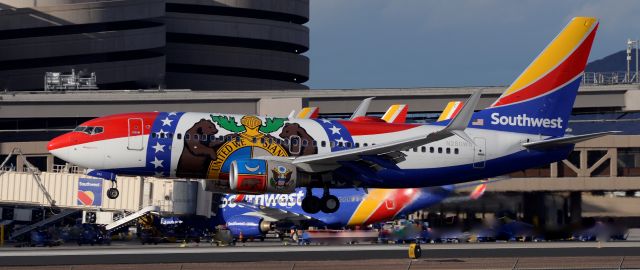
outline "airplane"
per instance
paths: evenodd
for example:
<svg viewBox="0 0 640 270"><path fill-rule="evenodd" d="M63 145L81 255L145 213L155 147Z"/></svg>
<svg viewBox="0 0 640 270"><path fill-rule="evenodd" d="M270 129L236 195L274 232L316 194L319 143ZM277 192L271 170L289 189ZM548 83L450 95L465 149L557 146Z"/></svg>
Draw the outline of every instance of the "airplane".
<svg viewBox="0 0 640 270"><path fill-rule="evenodd" d="M76 165L94 169L89 175L115 180L115 174L179 178L206 179L208 190L224 193L254 194L275 193L289 194L299 187L307 189L301 206L306 213L332 213L338 210L341 201L329 192L333 188L411 188L447 185L489 178L566 159L578 142L615 133L603 132L565 137L565 131L598 26L597 18L575 17L490 107L474 112L482 91L476 89L452 119L426 124L390 124L383 121L370 121L286 118L216 113L174 112L153 112L127 113L100 117L83 123L73 131L55 138L49 142L48 149L53 155ZM118 191L115 185L106 192L109 198L118 197ZM323 188L322 197L315 196L312 188Z"/></svg>
<svg viewBox="0 0 640 270"><path fill-rule="evenodd" d="M275 227L275 223L282 223L338 229L348 227L362 226L391 220L437 204L448 198L454 198L458 201L467 200L475 200L482 196L486 190L487 182L473 183L476 187L468 196L459 196L451 197L457 189L463 187L451 185L434 187L399 189L369 189L368 192L362 189L341 189L331 190L332 194L336 195L341 203L341 207L334 213L306 213L301 207L306 192L306 188L297 188L292 194L262 194L258 195L242 194L227 194L220 198L220 203L214 219L214 224L224 224L236 239L241 233L245 238L263 238L266 233ZM311 192L321 192L321 189L315 189Z"/></svg>

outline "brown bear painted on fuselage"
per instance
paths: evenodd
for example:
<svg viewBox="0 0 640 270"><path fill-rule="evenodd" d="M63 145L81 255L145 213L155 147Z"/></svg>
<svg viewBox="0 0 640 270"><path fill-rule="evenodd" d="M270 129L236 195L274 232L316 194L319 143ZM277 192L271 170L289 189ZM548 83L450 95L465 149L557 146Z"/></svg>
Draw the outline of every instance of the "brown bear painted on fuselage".
<svg viewBox="0 0 640 270"><path fill-rule="evenodd" d="M217 155L216 153L217 145L222 143L215 140L211 140L212 136L218 133L218 130L213 122L204 119L201 119L189 129L186 132L184 136L184 146L177 166L176 177L198 178L202 179L206 178L207 169L211 161L216 159Z"/></svg>
<svg viewBox="0 0 640 270"><path fill-rule="evenodd" d="M316 154L318 153L317 145L315 147L312 143L314 139L306 130L297 123L286 123L278 137L285 139L291 144L291 136L298 136L300 139L297 146L291 145L288 150L291 152L292 148L300 147L298 153L289 153L294 156L300 156ZM306 142L306 145L303 145L303 142Z"/></svg>

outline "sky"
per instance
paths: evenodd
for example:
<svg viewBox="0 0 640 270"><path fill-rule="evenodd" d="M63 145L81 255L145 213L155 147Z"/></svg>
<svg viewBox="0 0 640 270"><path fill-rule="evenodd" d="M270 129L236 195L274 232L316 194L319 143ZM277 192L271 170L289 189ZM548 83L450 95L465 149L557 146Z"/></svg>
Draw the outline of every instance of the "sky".
<svg viewBox="0 0 640 270"><path fill-rule="evenodd" d="M310 58L310 79L306 84L313 89L360 88L391 88L457 86L489 86L510 84L574 16L595 16L601 21L590 57L590 62L626 48L627 38L640 39L640 0L441 0L310 0L310 49L305 55Z"/></svg>

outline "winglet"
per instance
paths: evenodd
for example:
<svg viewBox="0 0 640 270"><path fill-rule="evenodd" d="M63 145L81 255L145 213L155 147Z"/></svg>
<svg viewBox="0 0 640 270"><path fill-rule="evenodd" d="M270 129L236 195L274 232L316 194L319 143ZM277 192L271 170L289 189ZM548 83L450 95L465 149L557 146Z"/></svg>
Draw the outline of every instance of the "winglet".
<svg viewBox="0 0 640 270"><path fill-rule="evenodd" d="M464 130L468 126L475 109L482 93L482 89L476 89L473 93L469 98L464 104L462 109L460 111L449 123L446 128L449 130Z"/></svg>
<svg viewBox="0 0 640 270"><path fill-rule="evenodd" d="M458 114L452 119L443 131L448 131L458 136L473 145L475 145L475 143L464 131L468 126L472 116L481 96L482 89L476 89L473 93L469 98L464 104L462 108Z"/></svg>
<svg viewBox="0 0 640 270"><path fill-rule="evenodd" d="M352 120L356 118L361 116L365 116L367 112L372 99L376 98L374 97L371 97L367 98L362 101L354 112L349 119L350 120Z"/></svg>

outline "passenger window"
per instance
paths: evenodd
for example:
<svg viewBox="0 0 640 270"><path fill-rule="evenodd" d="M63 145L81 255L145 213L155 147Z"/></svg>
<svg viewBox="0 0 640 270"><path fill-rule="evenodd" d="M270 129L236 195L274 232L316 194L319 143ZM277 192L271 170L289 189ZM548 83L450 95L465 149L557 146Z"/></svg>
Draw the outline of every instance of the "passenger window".
<svg viewBox="0 0 640 270"><path fill-rule="evenodd" d="M351 148L352 145L351 142L346 142L345 145L347 148Z"/></svg>
<svg viewBox="0 0 640 270"><path fill-rule="evenodd" d="M200 139L200 135L198 134L194 134L193 136L193 140L197 140L196 141Z"/></svg>
<svg viewBox="0 0 640 270"><path fill-rule="evenodd" d="M454 148L454 154L459 154L459 149L458 148Z"/></svg>
<svg viewBox="0 0 640 270"><path fill-rule="evenodd" d="M359 143L355 143L355 147L358 148L360 147L360 144Z"/></svg>
<svg viewBox="0 0 640 270"><path fill-rule="evenodd" d="M344 144L341 142L339 142L338 145L339 147L343 147Z"/></svg>
<svg viewBox="0 0 640 270"><path fill-rule="evenodd" d="M332 147L332 148L336 146L336 143L334 141L330 141L330 147Z"/></svg>
<svg viewBox="0 0 640 270"><path fill-rule="evenodd" d="M414 147L413 150L413 152L418 152L418 148L416 147Z"/></svg>
<svg viewBox="0 0 640 270"><path fill-rule="evenodd" d="M184 136L184 140L190 140L190 134L188 133L187 132Z"/></svg>
<svg viewBox="0 0 640 270"><path fill-rule="evenodd" d="M240 137L236 137L235 139L236 143L240 143L241 142L241 138Z"/></svg>
<svg viewBox="0 0 640 270"><path fill-rule="evenodd" d="M182 139L182 134L180 133L177 134L177 139L180 139L178 140Z"/></svg>
<svg viewBox="0 0 640 270"><path fill-rule="evenodd" d="M426 151L426 147L424 146L421 147L421 152L425 153Z"/></svg>
<svg viewBox="0 0 640 270"><path fill-rule="evenodd" d="M154 132L155 133L151 133L151 137L154 138L158 137L156 136L158 135Z"/></svg>
<svg viewBox="0 0 640 270"><path fill-rule="evenodd" d="M326 147L326 141L321 141L321 147Z"/></svg>
<svg viewBox="0 0 640 270"><path fill-rule="evenodd" d="M304 147L308 146L308 140L304 139L302 141L302 146L306 146Z"/></svg>
<svg viewBox="0 0 640 270"><path fill-rule="evenodd" d="M214 142L216 138L215 139L215 135L210 135L209 138L210 141L213 142Z"/></svg>
<svg viewBox="0 0 640 270"><path fill-rule="evenodd" d="M434 147L430 147L429 150L430 153L434 153Z"/></svg>
<svg viewBox="0 0 640 270"><path fill-rule="evenodd" d="M261 144L265 144L265 138L261 138L260 141Z"/></svg>
<svg viewBox="0 0 640 270"><path fill-rule="evenodd" d="M364 143L363 146L366 147L368 146L368 143Z"/></svg>
<svg viewBox="0 0 640 270"><path fill-rule="evenodd" d="M446 150L446 154L450 154L451 153L451 149L447 147Z"/></svg>
<svg viewBox="0 0 640 270"><path fill-rule="evenodd" d="M257 143L257 138L253 137L255 138L252 138L252 143L255 143L253 144Z"/></svg>
<svg viewBox="0 0 640 270"><path fill-rule="evenodd" d="M443 151L442 147L438 147L438 153L441 153L439 154L443 153Z"/></svg>
<svg viewBox="0 0 640 270"><path fill-rule="evenodd" d="M312 142L312 146L315 147L317 146L317 141L313 140Z"/></svg>

